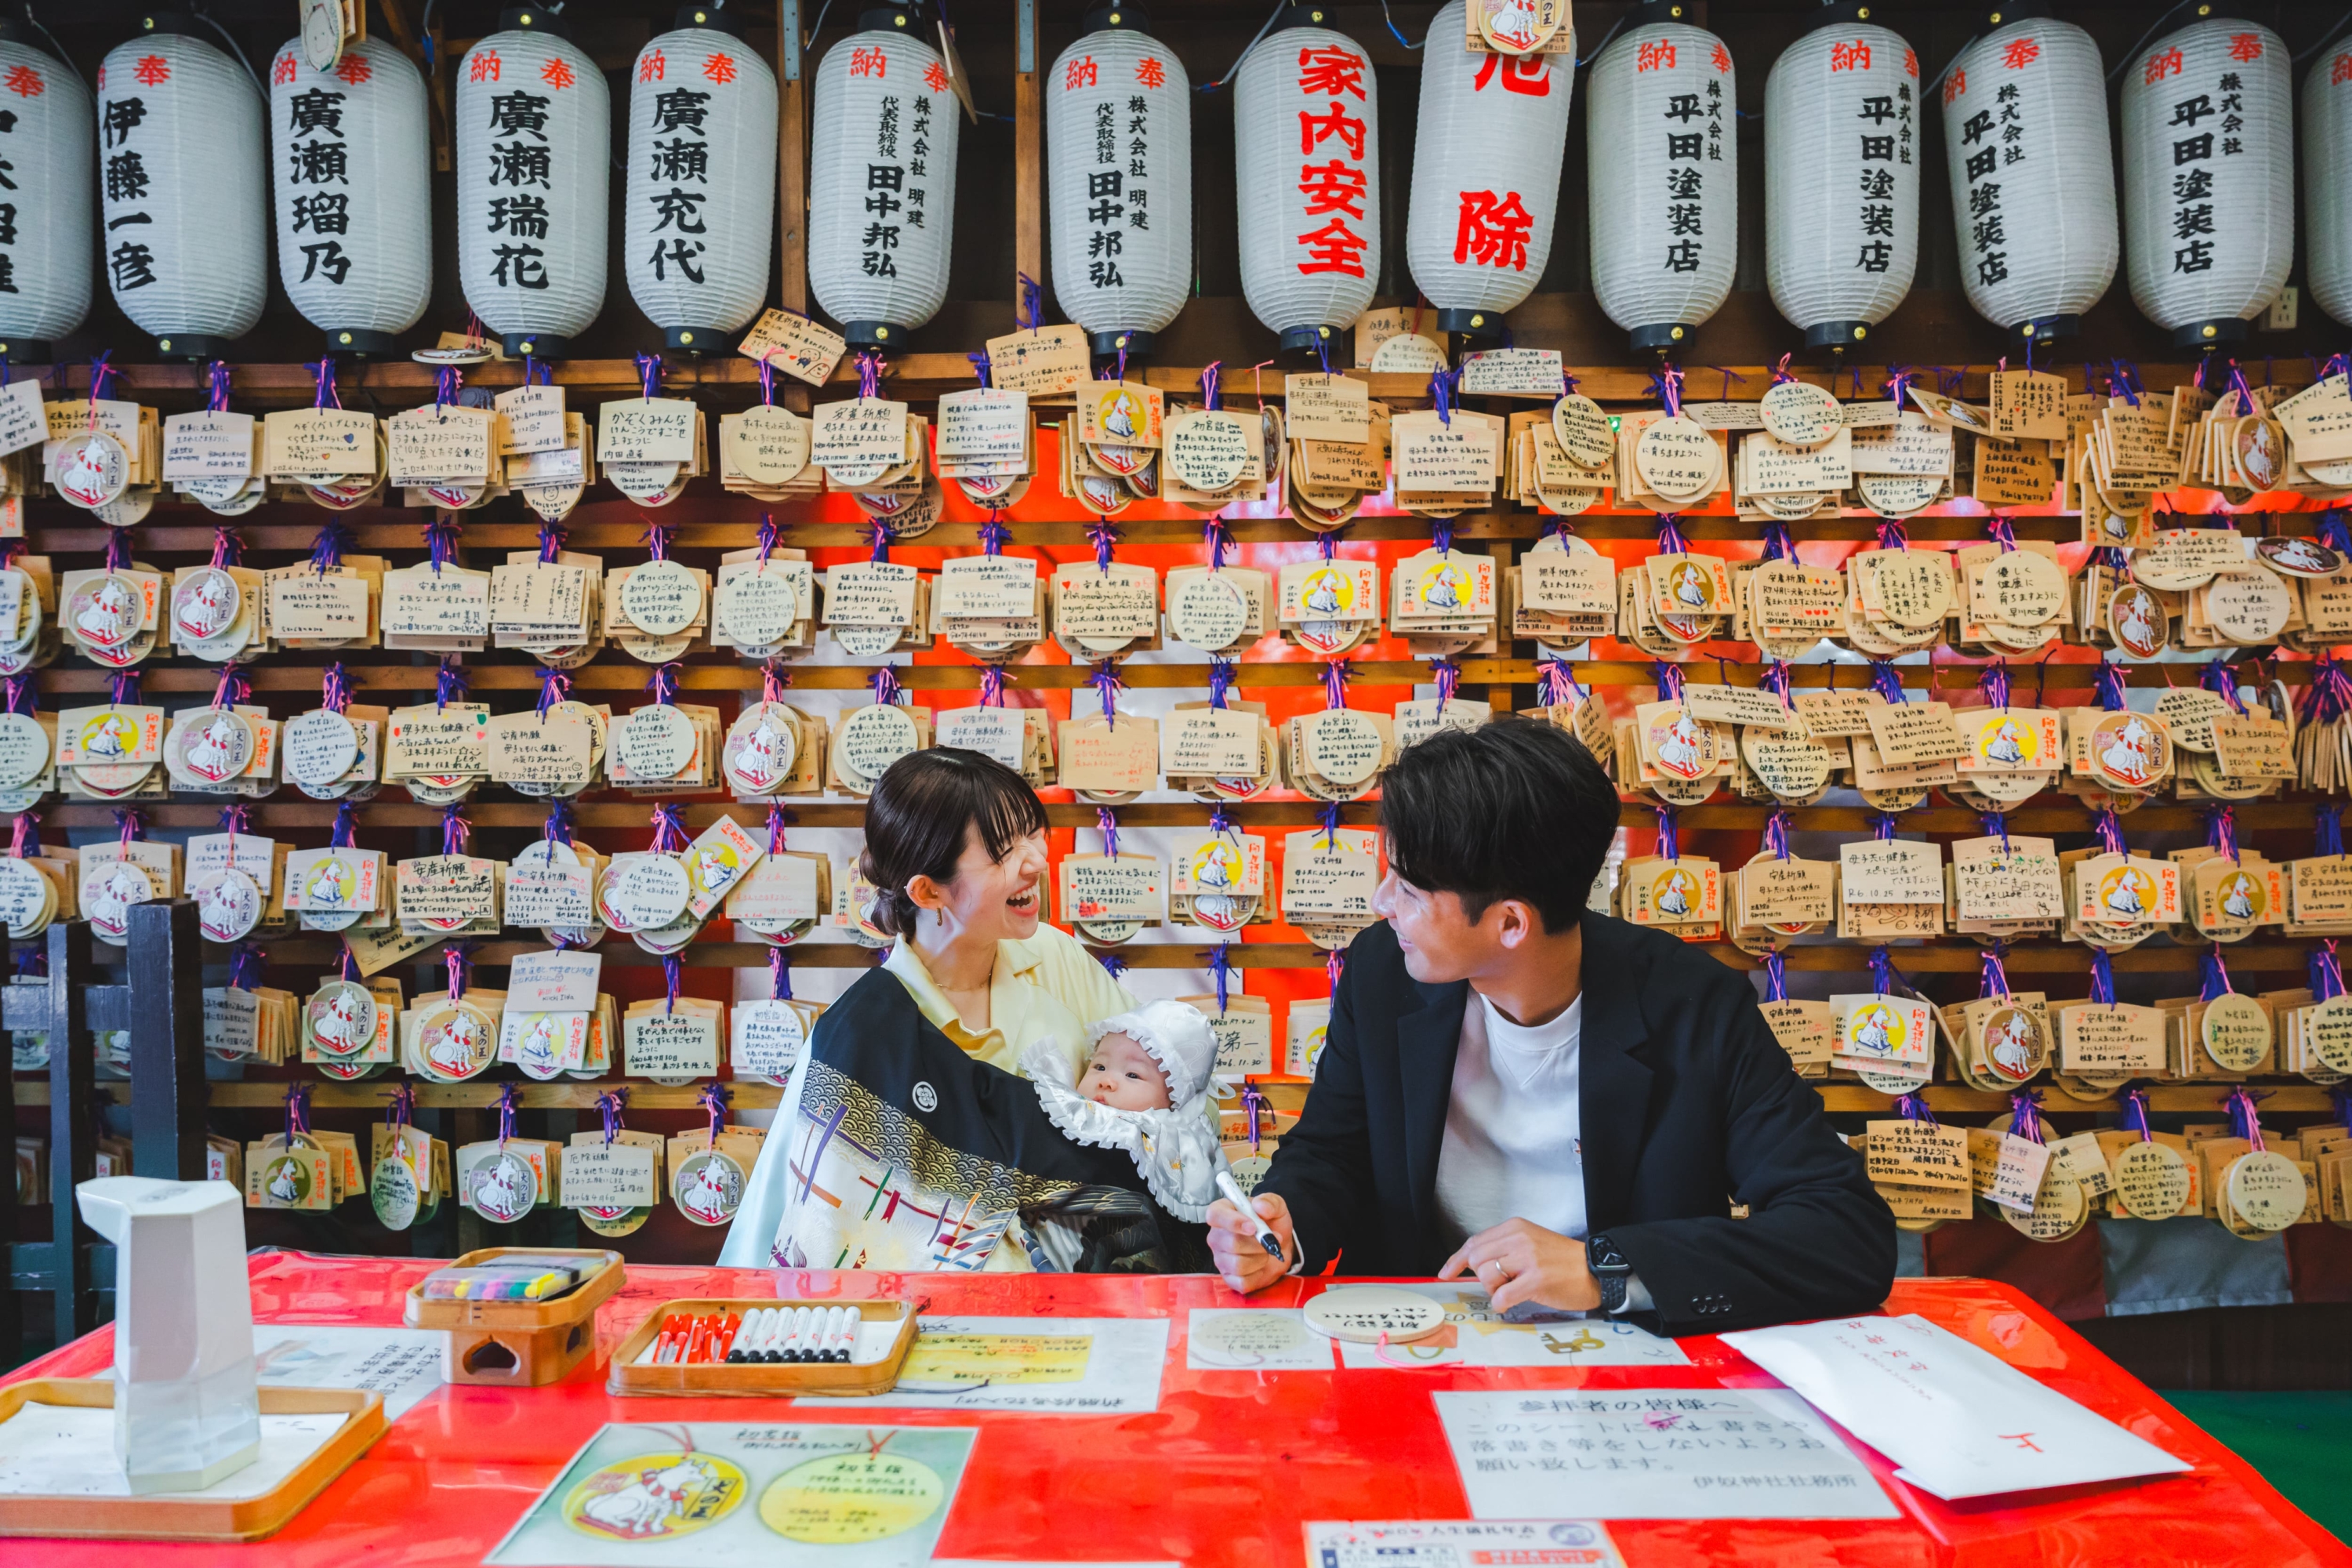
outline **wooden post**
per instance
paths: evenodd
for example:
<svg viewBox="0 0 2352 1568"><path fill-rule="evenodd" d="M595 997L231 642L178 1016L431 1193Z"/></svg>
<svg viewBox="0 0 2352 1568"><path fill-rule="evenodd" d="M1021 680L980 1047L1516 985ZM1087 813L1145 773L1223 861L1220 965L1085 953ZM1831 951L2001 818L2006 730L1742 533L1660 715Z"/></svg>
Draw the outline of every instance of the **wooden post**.
<svg viewBox="0 0 2352 1568"><path fill-rule="evenodd" d="M1021 278L1024 275L1041 287L1044 278L1043 246L1041 100L1038 81L1036 0L1016 0L1015 83L1015 147L1016 167L1015 216L1016 277L1013 281L1016 324L1023 307Z"/></svg>
<svg viewBox="0 0 2352 1568"><path fill-rule="evenodd" d="M194 903L184 900L136 906L131 912L128 951L133 1173L174 1181L202 1181L205 1173L207 1088L204 1068L200 929Z"/></svg>
<svg viewBox="0 0 2352 1568"><path fill-rule="evenodd" d="M779 205L782 305L787 310L804 314L808 309L806 228L807 212L807 89L804 73L800 0L779 0L777 53L781 77L779 111ZM806 389L794 381L782 390L786 405L797 413L807 414L811 402Z"/></svg>
<svg viewBox="0 0 2352 1568"><path fill-rule="evenodd" d="M90 928L82 921L58 921L48 928L49 1008L51 1267L49 1270L56 1342L61 1346L96 1327L96 1303L84 1226L79 1223L76 1191L79 1184L95 1177L94 1041L88 1029L85 991L92 972Z"/></svg>

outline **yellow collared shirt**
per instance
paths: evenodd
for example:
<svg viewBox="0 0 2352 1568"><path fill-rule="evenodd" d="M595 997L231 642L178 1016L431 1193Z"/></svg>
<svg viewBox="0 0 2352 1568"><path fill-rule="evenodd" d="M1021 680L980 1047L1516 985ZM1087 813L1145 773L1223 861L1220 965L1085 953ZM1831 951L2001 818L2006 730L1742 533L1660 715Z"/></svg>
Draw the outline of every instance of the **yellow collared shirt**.
<svg viewBox="0 0 2352 1568"><path fill-rule="evenodd" d="M1041 923L1032 939L1001 942L990 987L991 1028L980 1034L967 1029L918 954L907 942L898 942L882 966L897 976L925 1016L964 1051L1008 1072L1018 1073L1020 1054L1034 1040L1055 1038L1068 1057L1074 1077L1087 1057L1086 1024L1135 1008L1136 1001L1076 939L1053 925Z"/></svg>

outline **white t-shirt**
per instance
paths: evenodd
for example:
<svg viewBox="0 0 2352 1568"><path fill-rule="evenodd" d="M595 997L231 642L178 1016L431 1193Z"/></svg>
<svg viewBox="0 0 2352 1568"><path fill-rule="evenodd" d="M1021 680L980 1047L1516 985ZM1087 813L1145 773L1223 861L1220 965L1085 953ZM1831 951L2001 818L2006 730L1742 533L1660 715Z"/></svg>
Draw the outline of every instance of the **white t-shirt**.
<svg viewBox="0 0 2352 1568"><path fill-rule="evenodd" d="M1557 1234L1581 1240L1587 1232L1580 1139L1579 1059L1581 997L1549 1022L1531 1028L1513 1024L1475 988L1464 1016L1435 1181L1437 1205L1450 1230L1449 1246L1511 1218L1523 1218Z"/></svg>

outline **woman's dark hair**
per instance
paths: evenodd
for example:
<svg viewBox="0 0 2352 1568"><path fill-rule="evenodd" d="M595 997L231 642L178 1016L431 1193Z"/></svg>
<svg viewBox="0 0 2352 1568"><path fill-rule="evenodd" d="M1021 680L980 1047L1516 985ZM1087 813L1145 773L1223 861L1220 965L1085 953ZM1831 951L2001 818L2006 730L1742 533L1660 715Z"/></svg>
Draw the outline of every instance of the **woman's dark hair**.
<svg viewBox="0 0 2352 1568"><path fill-rule="evenodd" d="M1021 775L991 758L963 748L943 747L909 753L890 765L875 784L866 812L866 845L859 868L878 894L869 918L887 934L902 935L915 930L919 909L905 889L913 878L925 875L942 886L952 880L971 832L975 831L992 859L1003 859L1020 840L1047 829L1047 817L1041 801Z"/></svg>
<svg viewBox="0 0 2352 1568"><path fill-rule="evenodd" d="M1389 840L1390 870L1420 889L1457 894L1466 918L1475 922L1497 900L1519 899L1539 912L1547 932L1560 932L1577 924L1612 842L1621 807L1616 789L1591 752L1565 730L1523 718L1505 716L1475 730L1444 730L1403 750L1381 778L1381 820Z"/></svg>

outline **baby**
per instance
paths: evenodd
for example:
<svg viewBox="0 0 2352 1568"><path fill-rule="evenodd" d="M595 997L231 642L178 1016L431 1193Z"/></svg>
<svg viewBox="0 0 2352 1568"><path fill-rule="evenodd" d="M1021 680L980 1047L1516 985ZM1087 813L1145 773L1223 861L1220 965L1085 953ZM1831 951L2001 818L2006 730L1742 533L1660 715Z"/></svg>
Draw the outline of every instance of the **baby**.
<svg viewBox="0 0 2352 1568"><path fill-rule="evenodd" d="M1215 1047L1204 1016L1182 1003L1161 999L1089 1026L1093 1047L1075 1086L1067 1083L1068 1061L1056 1042L1041 1040L1024 1054L1023 1068L1035 1084L1042 1107L1063 1133L1083 1145L1127 1150L1159 1205L1181 1219L1199 1224L1216 1197L1215 1175L1224 1165L1219 1126L1210 1096Z"/></svg>

